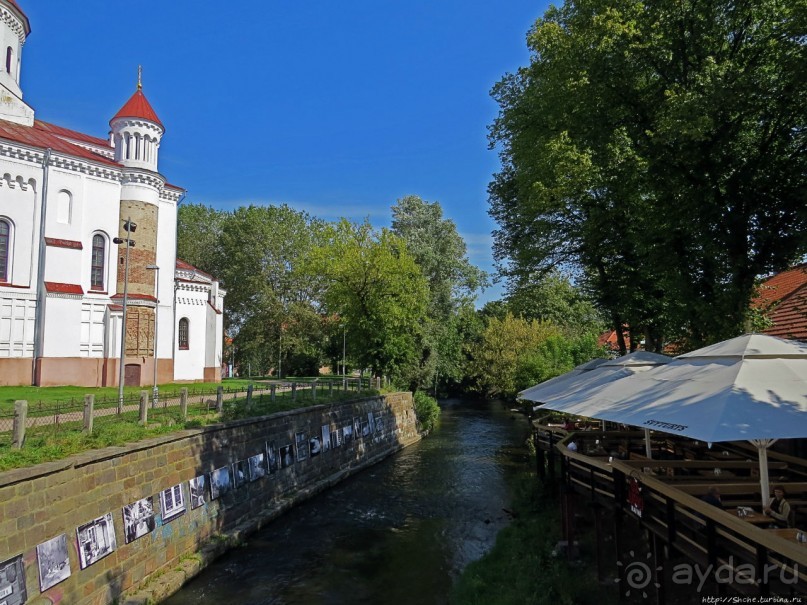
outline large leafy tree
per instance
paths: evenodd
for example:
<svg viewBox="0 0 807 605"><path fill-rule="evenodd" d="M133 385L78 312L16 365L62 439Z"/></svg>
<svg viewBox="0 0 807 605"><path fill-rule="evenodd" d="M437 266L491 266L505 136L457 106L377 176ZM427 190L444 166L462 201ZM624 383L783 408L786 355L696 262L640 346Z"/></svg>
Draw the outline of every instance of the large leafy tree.
<svg viewBox="0 0 807 605"><path fill-rule="evenodd" d="M248 361L255 373L282 366L284 373L308 373L318 368L323 359L324 343L328 335L329 323L320 311L323 282L317 274L308 273L308 255L323 242L324 222L287 206L251 206L240 207L232 212L218 211L202 206L185 206L180 208L179 223L179 255L218 277L227 291L225 315L227 329L234 337L236 360L244 367Z"/></svg>
<svg viewBox="0 0 807 605"><path fill-rule="evenodd" d="M398 200L392 208L392 231L405 241L408 250L424 274L428 288L427 326L423 333L421 357L413 383L420 386L432 385L437 376L444 384L448 382L457 383L462 380L464 363L462 335L465 315L472 309L476 293L486 282L486 274L468 261L466 244L453 221L444 217L440 203L425 201L418 196L408 196Z"/></svg>
<svg viewBox="0 0 807 605"><path fill-rule="evenodd" d="M492 216L500 223L494 248L504 273L516 279L564 265L580 269L616 329L626 323L645 337L648 347L659 349L665 339L684 336L693 346L733 335L743 330L756 275L783 268L807 250L807 105L806 9L802 0L702 1L577 0L549 10L529 33L530 65L503 79L492 91L502 110L491 131L491 144L501 146L502 169L490 186Z"/></svg>
<svg viewBox="0 0 807 605"><path fill-rule="evenodd" d="M345 327L349 356L364 368L370 368L374 375L390 375L399 377L411 375L411 367L417 364L427 311L427 284L423 274L401 238L387 229L375 231L368 222L356 224L343 220L326 228L326 242L311 254L310 272L322 276L326 286L323 298L327 312L338 316L340 324Z"/></svg>

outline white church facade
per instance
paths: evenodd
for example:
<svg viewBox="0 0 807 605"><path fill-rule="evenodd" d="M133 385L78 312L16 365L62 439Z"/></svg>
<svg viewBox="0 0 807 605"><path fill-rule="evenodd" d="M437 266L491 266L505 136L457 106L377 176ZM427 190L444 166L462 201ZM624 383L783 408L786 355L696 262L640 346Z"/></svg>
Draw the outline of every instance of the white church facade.
<svg viewBox="0 0 807 605"><path fill-rule="evenodd" d="M176 258L177 208L185 191L168 183L158 169L160 144L165 128L139 87L109 122L109 138L101 139L37 120L33 109L24 102L20 81L23 47L30 32L29 22L16 0L0 0L0 221L0 385L50 385L111 386L118 384L122 339L125 331L124 382L130 385L151 385L156 357L158 382L216 380L221 379L224 292L215 279ZM126 326L123 330L124 290L126 294Z"/></svg>

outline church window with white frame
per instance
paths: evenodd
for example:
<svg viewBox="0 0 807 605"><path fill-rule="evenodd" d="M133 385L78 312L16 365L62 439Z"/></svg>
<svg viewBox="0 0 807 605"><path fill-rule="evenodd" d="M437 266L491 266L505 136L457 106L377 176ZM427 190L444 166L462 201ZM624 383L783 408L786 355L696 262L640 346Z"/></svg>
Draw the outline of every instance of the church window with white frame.
<svg viewBox="0 0 807 605"><path fill-rule="evenodd" d="M99 291L103 291L105 283L106 257L106 238L101 234L94 234L92 242L91 271L91 290Z"/></svg>
<svg viewBox="0 0 807 605"><path fill-rule="evenodd" d="M4 219L0 219L0 282L7 282L10 274L9 267L11 228L10 222Z"/></svg>
<svg viewBox="0 0 807 605"><path fill-rule="evenodd" d="M178 339L179 349L184 350L189 349L189 321L186 317L179 320Z"/></svg>

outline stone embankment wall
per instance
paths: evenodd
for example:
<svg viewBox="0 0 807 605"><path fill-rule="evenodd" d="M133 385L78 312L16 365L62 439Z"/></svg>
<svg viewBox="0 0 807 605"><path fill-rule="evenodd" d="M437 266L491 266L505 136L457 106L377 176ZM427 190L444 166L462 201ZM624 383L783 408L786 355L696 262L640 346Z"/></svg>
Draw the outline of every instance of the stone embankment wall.
<svg viewBox="0 0 807 605"><path fill-rule="evenodd" d="M115 602L133 605L159 602L217 556L290 507L419 439L411 393L397 393L333 405L327 405L186 431L122 447L110 447L52 463L0 473L0 604L106 605ZM204 477L204 488L191 490L196 477Z"/></svg>

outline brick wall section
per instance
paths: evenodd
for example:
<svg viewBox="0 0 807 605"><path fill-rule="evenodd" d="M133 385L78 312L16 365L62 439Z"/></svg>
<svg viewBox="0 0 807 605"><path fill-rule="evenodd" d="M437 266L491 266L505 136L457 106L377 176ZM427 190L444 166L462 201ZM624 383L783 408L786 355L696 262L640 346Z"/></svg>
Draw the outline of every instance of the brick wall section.
<svg viewBox="0 0 807 605"><path fill-rule="evenodd" d="M175 591L188 578L242 538L298 502L418 440L411 393L395 393L337 405L320 406L182 432L126 446L93 451L66 460L0 473L0 562L23 554L29 604L106 605L116 599L128 605L154 603ZM320 435L323 423L340 428L357 416L366 420L368 412L383 418L384 432L358 439L278 471L191 511L188 484L189 479L264 451L267 440L279 447L293 442L297 431ZM81 571L79 566L76 527L112 512L118 549ZM66 532L72 576L41 594L35 546ZM122 506L154 495L155 531L125 545ZM188 510L182 515L163 524L158 492L181 483Z"/></svg>
<svg viewBox="0 0 807 605"><path fill-rule="evenodd" d="M125 239L128 233L123 229L123 222L129 217L137 225L135 233L131 233L131 239L135 241L135 246L129 250L129 282L128 293L133 294L155 295L155 279L154 272L146 269L147 265L155 263L157 238L157 206L143 202L123 200L121 204L120 217L121 221L118 236ZM119 245L117 255L117 292L122 294L123 290L126 245Z"/></svg>

